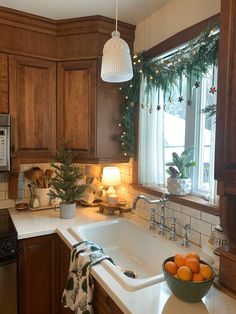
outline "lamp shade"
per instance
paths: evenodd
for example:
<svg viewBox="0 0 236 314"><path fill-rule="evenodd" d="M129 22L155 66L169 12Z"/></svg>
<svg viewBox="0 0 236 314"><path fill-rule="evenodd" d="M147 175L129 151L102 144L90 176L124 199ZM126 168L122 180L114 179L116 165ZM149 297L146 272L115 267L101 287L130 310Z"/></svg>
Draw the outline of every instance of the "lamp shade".
<svg viewBox="0 0 236 314"><path fill-rule="evenodd" d="M104 167L103 170L102 180L102 184L105 186L116 186L121 184L121 182L120 171L118 167Z"/></svg>
<svg viewBox="0 0 236 314"><path fill-rule="evenodd" d="M132 60L131 61L130 50L128 44L124 40L120 38L120 33L117 31L112 31L112 38L107 41L104 46L103 51L102 63L101 72L101 77L103 81L114 83L124 82L132 79L133 75Z"/></svg>

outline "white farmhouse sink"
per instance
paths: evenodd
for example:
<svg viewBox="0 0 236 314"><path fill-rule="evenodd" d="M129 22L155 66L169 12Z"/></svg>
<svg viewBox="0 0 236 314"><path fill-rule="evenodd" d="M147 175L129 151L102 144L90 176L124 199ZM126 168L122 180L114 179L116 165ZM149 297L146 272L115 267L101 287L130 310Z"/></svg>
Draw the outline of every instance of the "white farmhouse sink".
<svg viewBox="0 0 236 314"><path fill-rule="evenodd" d="M130 290L135 290L163 281L164 277L162 273L162 264L164 259L173 255L177 252L170 247L166 246L166 241L163 242L160 237L153 237L152 233L144 230L129 219L121 218L119 219L100 222L79 226L74 226L69 229L70 233L79 241L89 240L94 242L103 248L104 252L112 258L115 264L115 266L107 260L101 262L102 266L112 275L116 278L125 289ZM137 278L133 279L128 277L124 274L124 270L130 270L137 274Z"/></svg>

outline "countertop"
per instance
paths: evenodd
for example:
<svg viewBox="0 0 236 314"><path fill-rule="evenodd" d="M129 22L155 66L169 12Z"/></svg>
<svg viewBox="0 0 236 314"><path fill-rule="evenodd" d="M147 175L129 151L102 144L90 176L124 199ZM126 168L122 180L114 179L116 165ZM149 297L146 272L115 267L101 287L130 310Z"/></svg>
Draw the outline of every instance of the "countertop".
<svg viewBox="0 0 236 314"><path fill-rule="evenodd" d="M201 302L195 303L189 303L181 301L172 294L165 282L157 284L135 291L127 291L106 271L102 265L95 265L92 269L92 274L97 281L101 284L104 289L113 299L125 314L141 314L145 313L152 314L177 314L181 313L202 314L236 314L236 300L213 287L210 290L207 295L203 298ZM103 220L112 219L112 216L106 216L98 212L98 208L77 208L75 219L60 219L59 211L54 209L37 211L18 212L14 209L9 209L12 218L18 233L18 239L21 239L54 233L58 233L62 240L66 242L70 247L77 242L73 236L68 232L68 228L76 224L80 225ZM128 215L132 219L133 215Z"/></svg>

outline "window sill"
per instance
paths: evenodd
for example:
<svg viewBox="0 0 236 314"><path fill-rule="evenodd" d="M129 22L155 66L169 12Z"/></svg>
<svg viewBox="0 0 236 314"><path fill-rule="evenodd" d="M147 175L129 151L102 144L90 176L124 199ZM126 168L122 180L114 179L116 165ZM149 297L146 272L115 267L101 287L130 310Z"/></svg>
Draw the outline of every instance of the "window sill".
<svg viewBox="0 0 236 314"><path fill-rule="evenodd" d="M177 196L169 194L166 189L147 187L141 185L135 184L131 185L133 189L139 191L152 195L159 197L164 193L168 195L168 199L173 202L186 206L211 214L217 216L219 216L219 209L217 206L210 204L206 201L201 198L201 197L193 195L182 196Z"/></svg>

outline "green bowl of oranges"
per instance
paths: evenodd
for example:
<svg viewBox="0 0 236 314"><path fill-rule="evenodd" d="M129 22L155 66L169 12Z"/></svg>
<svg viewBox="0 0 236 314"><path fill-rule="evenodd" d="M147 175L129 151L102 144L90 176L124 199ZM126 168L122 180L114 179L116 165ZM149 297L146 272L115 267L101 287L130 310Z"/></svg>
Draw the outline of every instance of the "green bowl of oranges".
<svg viewBox="0 0 236 314"><path fill-rule="evenodd" d="M180 299L189 302L199 302L207 293L211 287L215 278L215 274L213 268L207 263L201 260L198 254L194 252L189 252L187 255L179 253L174 256L167 258L163 263L162 267L166 282L173 294Z"/></svg>

